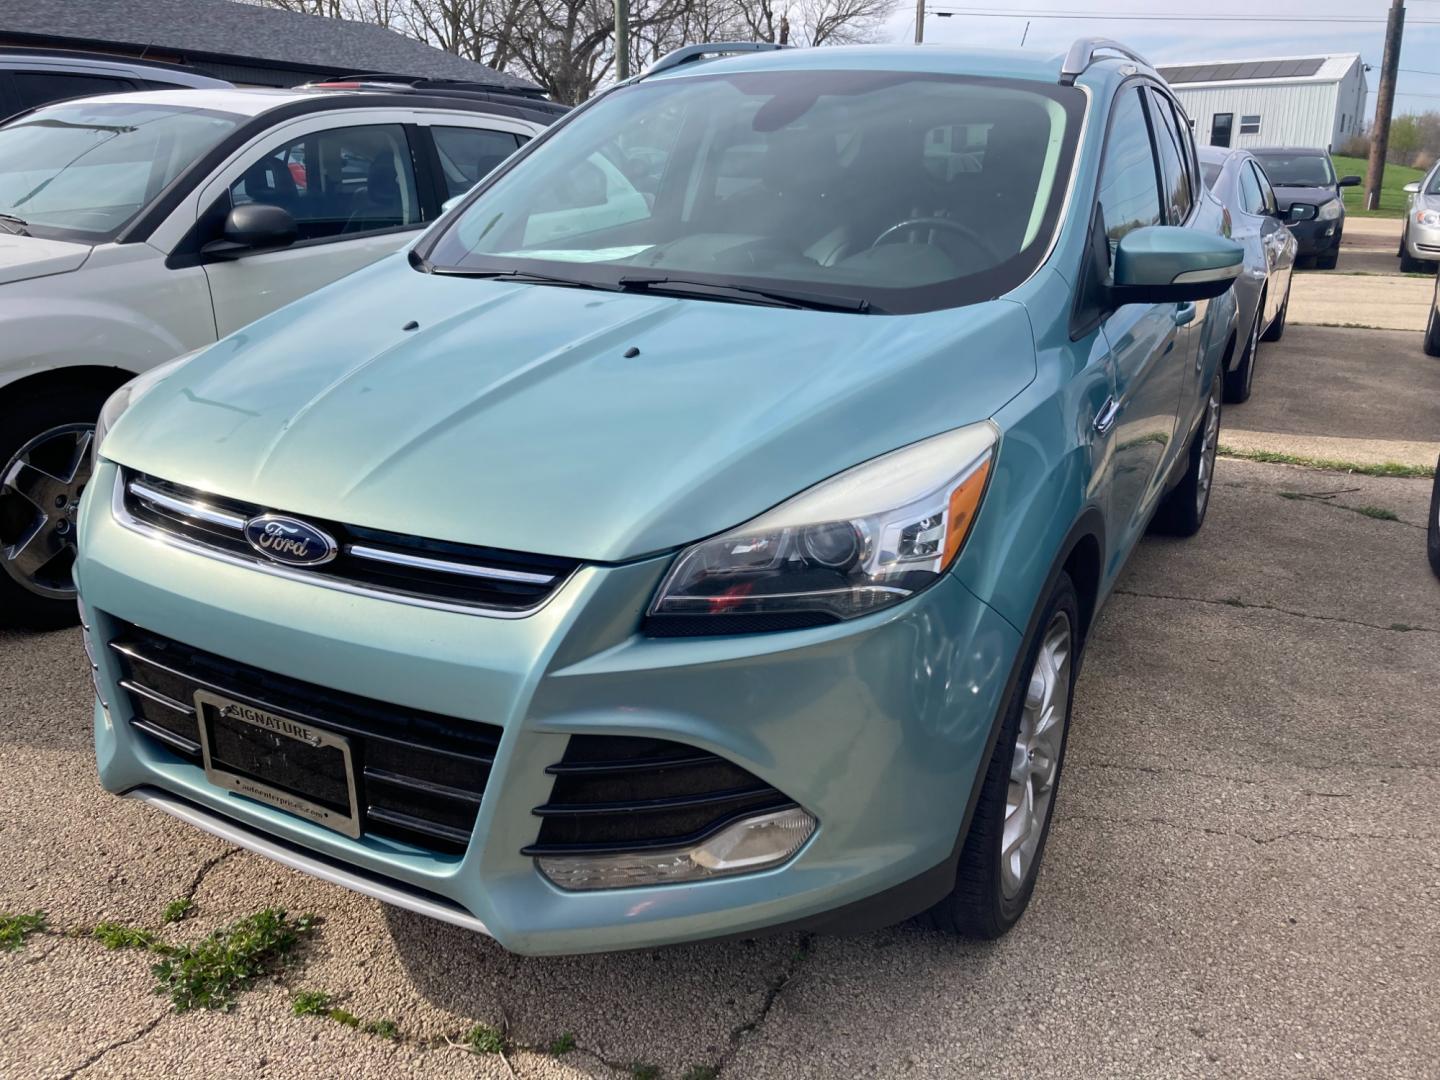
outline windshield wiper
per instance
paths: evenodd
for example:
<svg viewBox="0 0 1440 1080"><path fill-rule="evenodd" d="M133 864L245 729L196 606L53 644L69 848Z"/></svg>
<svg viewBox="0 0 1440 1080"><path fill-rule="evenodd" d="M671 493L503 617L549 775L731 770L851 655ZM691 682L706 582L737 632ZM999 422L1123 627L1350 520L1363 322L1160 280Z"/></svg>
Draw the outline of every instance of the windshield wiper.
<svg viewBox="0 0 1440 1080"><path fill-rule="evenodd" d="M621 286L577 278L572 278L518 270L482 270L459 268L435 268L431 272L439 275L472 277L491 280L510 281L526 284L536 284L555 285L615 292L622 291Z"/></svg>
<svg viewBox="0 0 1440 1080"><path fill-rule="evenodd" d="M17 216L8 213L0 212L0 223L6 226L14 235L30 236L28 229L28 222Z"/></svg>
<svg viewBox="0 0 1440 1080"><path fill-rule="evenodd" d="M845 296L835 296L780 288L743 286L730 284L719 284L666 276L631 276L619 277L619 286L628 291L639 291L710 298L789 308L867 313L875 310L867 299Z"/></svg>

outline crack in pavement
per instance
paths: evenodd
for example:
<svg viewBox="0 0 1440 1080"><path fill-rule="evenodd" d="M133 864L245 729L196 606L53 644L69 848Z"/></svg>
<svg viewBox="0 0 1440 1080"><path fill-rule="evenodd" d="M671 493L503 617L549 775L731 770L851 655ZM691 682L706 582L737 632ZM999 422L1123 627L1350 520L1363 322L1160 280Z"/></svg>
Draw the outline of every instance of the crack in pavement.
<svg viewBox="0 0 1440 1080"><path fill-rule="evenodd" d="M728 1066L731 1060L741 1047L742 1041L746 1036L760 1029L766 1022L777 1000L814 954L813 948L814 934L806 934L802 938L795 955L778 977L772 980L756 1014L753 1018L737 1026L731 1031L729 1045L714 1064L714 1075L718 1078Z"/></svg>
<svg viewBox="0 0 1440 1080"><path fill-rule="evenodd" d="M133 1034L109 1044L87 1058L73 1069L62 1076L60 1080L71 1080L97 1063L111 1052L140 1040L149 1034L164 1020L171 1014L163 1011Z"/></svg>
<svg viewBox="0 0 1440 1080"><path fill-rule="evenodd" d="M243 849L236 847L230 847L225 851L204 861L196 871L189 886L183 895L183 899L193 901L194 897L200 886L211 871L234 855L239 854Z"/></svg>
<svg viewBox="0 0 1440 1080"><path fill-rule="evenodd" d="M1290 830L1270 836L1258 836L1243 830L1230 830L1178 822L1155 816L1144 818L1068 814L1064 820L1071 822L1089 822L1107 824L1119 824L1154 825L1183 832L1245 839L1258 846L1264 846L1291 839L1311 839L1339 843L1368 840L1433 842L1440 839L1440 835L1426 835L1351 833L1339 835L1324 834L1301 829Z"/></svg>
<svg viewBox="0 0 1440 1080"><path fill-rule="evenodd" d="M1113 594L1142 598L1204 604L1242 609L1270 611L1298 618L1332 622L1395 633L1406 633L1415 632L1440 634L1440 629L1430 627L1393 624L1386 626L1338 616L1323 615L1283 608L1268 604L1251 603L1234 598L1228 599L1218 599L1170 594L1161 594L1116 588Z"/></svg>

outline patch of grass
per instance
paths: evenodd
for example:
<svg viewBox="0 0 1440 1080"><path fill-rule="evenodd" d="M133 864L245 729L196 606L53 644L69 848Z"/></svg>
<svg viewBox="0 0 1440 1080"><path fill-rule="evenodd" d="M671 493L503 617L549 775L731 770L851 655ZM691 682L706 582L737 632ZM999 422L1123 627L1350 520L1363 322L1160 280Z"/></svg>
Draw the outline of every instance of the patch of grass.
<svg viewBox="0 0 1440 1080"><path fill-rule="evenodd" d="M1387 509L1371 506L1361 506L1352 508L1357 513L1377 520L1392 521L1398 521L1400 520L1397 514Z"/></svg>
<svg viewBox="0 0 1440 1080"><path fill-rule="evenodd" d="M631 1074L632 1080L660 1080L661 1070L659 1066L650 1063L636 1062L631 1065Z"/></svg>
<svg viewBox="0 0 1440 1080"><path fill-rule="evenodd" d="M1421 179L1425 175L1423 171L1401 165L1386 163L1381 187L1379 208L1373 211L1364 209L1364 185L1343 189L1346 214L1365 217L1402 218L1407 205L1407 197L1403 191L1404 184ZM1340 156L1333 156L1333 163L1338 176L1354 174L1365 178L1369 164L1365 159Z"/></svg>
<svg viewBox="0 0 1440 1080"><path fill-rule="evenodd" d="M498 1029L483 1023L474 1025L465 1037L465 1044L476 1053L487 1054L498 1054L503 1052L505 1048L505 1039L503 1033Z"/></svg>
<svg viewBox="0 0 1440 1080"><path fill-rule="evenodd" d="M168 924L177 922L185 918L193 912L195 905L193 900L187 897L182 897L172 901L165 906L162 911L162 921Z"/></svg>
<svg viewBox="0 0 1440 1080"><path fill-rule="evenodd" d="M689 1068L683 1075L682 1080L716 1080L719 1074L717 1067L710 1065L697 1065Z"/></svg>
<svg viewBox="0 0 1440 1080"><path fill-rule="evenodd" d="M215 931L197 944L169 948L165 959L151 967L158 981L156 992L168 995L177 1012L198 1008L221 1010L230 1008L238 994L249 988L257 979L275 970L319 923L315 915L306 915L292 922L284 910L271 908L246 917Z"/></svg>
<svg viewBox="0 0 1440 1080"><path fill-rule="evenodd" d="M565 1032L550 1042L548 1050L551 1055L559 1057L572 1051L576 1048L576 1041L572 1033Z"/></svg>
<svg viewBox="0 0 1440 1080"><path fill-rule="evenodd" d="M321 1015L327 1014L331 1006L331 995L323 991L301 991L296 993L292 999L292 1014L296 1016Z"/></svg>
<svg viewBox="0 0 1440 1080"><path fill-rule="evenodd" d="M324 1014L330 1019L344 1026L356 1029L360 1028L362 1022L360 1017L340 1007L332 1007Z"/></svg>
<svg viewBox="0 0 1440 1080"><path fill-rule="evenodd" d="M27 938L32 934L46 929L46 916L42 910L26 914L0 914L0 949L12 951L22 948Z"/></svg>
<svg viewBox="0 0 1440 1080"><path fill-rule="evenodd" d="M398 1026L392 1021L388 1019L381 1019L367 1022L361 1027L366 1033L390 1040L398 1040L400 1036Z"/></svg>
<svg viewBox="0 0 1440 1080"><path fill-rule="evenodd" d="M316 990L298 991L292 998L291 1012L297 1016L320 1016L350 1028L391 1040L399 1039L400 1035L398 1026L390 1019L383 1019L367 1021L347 1010L333 1004L334 998L328 992Z"/></svg>
<svg viewBox="0 0 1440 1080"><path fill-rule="evenodd" d="M108 949L114 950L130 948L137 949L157 949L157 939L155 933L145 930L126 926L119 923L106 921L96 924L90 935L99 941Z"/></svg>
<svg viewBox="0 0 1440 1080"><path fill-rule="evenodd" d="M1379 464L1365 464L1261 450L1245 450L1222 445L1217 449L1220 455L1232 458L1267 463L1289 464L1308 468L1372 476L1407 478L1431 478L1436 474L1433 466L1414 466L1390 462Z"/></svg>

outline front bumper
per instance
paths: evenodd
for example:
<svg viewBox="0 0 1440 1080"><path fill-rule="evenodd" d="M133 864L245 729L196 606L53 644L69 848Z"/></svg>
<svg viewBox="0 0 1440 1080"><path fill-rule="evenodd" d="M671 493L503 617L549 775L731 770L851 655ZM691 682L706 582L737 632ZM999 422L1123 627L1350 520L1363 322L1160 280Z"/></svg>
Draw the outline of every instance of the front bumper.
<svg viewBox="0 0 1440 1080"><path fill-rule="evenodd" d="M1440 261L1440 226L1423 226L1414 221L1412 213L1412 219L1406 226L1405 241L1410 257L1416 260L1433 262Z"/></svg>
<svg viewBox="0 0 1440 1080"><path fill-rule="evenodd" d="M1343 216L1337 219L1327 221L1317 220L1299 222L1288 226L1297 243L1297 257L1306 257L1326 253L1339 247L1343 230L1344 220Z"/></svg>
<svg viewBox="0 0 1440 1080"><path fill-rule="evenodd" d="M141 536L114 520L107 499L115 468L103 462L87 495L77 572L98 668L95 731L100 780L109 792L139 796L217 832L281 861L391 902L485 931L513 951L539 954L634 948L739 933L811 918L896 888L932 870L952 856L1020 639L1016 630L951 576L895 610L836 626L739 638L646 639L635 629L669 558L580 570L544 608L524 619L501 619L423 608L265 575ZM462 855L447 855L368 834L356 839L210 784L202 769L132 727L118 657L106 647L123 621L266 672L503 730L473 831ZM539 822L532 812L552 794L546 768L561 759L571 735L596 733L666 739L718 754L783 792L819 820L814 836L790 861L772 870L693 883L571 893L552 885L520 850L536 840Z"/></svg>

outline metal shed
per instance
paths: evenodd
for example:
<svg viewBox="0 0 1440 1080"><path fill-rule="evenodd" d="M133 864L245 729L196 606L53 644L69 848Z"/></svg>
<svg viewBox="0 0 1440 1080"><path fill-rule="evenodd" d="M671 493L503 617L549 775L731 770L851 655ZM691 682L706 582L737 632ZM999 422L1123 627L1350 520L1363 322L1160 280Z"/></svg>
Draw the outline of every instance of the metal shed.
<svg viewBox="0 0 1440 1080"><path fill-rule="evenodd" d="M1259 59L1229 60L1163 65L1159 69L1190 116L1200 144L1243 147L1279 145L1336 148L1363 126L1367 91L1365 68L1358 53Z"/></svg>

